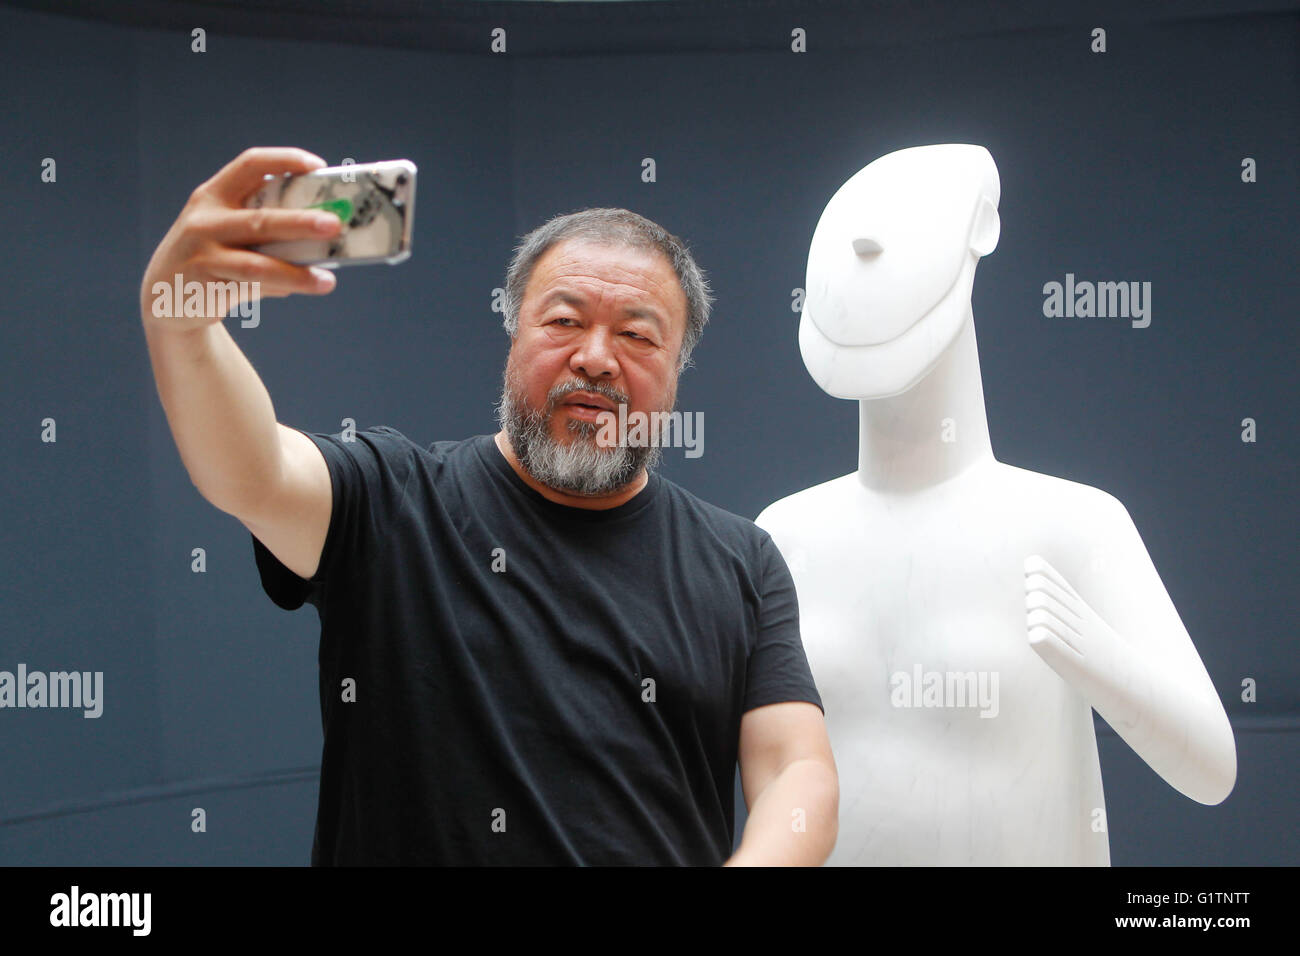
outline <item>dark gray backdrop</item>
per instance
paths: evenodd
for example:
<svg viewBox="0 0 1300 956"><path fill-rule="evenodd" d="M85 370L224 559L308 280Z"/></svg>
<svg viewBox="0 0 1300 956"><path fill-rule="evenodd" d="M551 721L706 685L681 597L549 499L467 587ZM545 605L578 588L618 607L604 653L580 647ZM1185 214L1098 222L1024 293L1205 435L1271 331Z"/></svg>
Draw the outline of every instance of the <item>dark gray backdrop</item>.
<svg viewBox="0 0 1300 956"><path fill-rule="evenodd" d="M260 590L247 531L198 497L182 467L155 391L136 309L146 259L194 187L247 145L302 145L332 162L410 157L421 168L414 254L403 266L344 270L332 296L267 301L257 329L226 323L267 384L280 421L313 431L390 424L420 443L490 431L507 340L490 305L514 240L551 215L597 204L631 207L687 239L718 293L713 320L680 387L679 407L706 412L704 457L667 453L664 473L703 497L751 518L773 500L856 467L856 406L824 395L801 367L791 304L817 218L835 188L874 157L908 146L955 141L986 145L1002 175L1002 241L977 270L974 304L993 448L999 460L1104 488L1126 504L1227 708L1237 734L1237 788L1220 807L1203 807L1175 792L1097 721L1114 864L1297 863L1296 434L1297 6L1204 1L1146 16L1109 3L1038 11L976 3L786 4L440 5L382 2L371 19L228 11L149 3L87 19L0 5L6 231L0 264L3 421L0 669L104 671L104 716L94 721L68 710L0 710L0 864L306 864L310 853L320 741L314 608L283 613ZM1082 279L1152 281L1152 326L1133 330L1125 320L1044 318L1041 286L1070 272ZM510 53L487 52L491 27L506 27ZM809 53L789 51L791 28L807 28ZM1089 52L1091 29L1107 28L1108 52ZM207 28L207 53L189 51L193 26ZM1258 161L1258 183L1240 181L1243 157ZM207 810L207 833L190 832L192 808ZM1258 442L1241 442L1242 418L1258 421ZM207 550L207 573L189 570L194 547ZM43 158L57 159L57 182L40 181ZM645 156L656 159L658 182L640 182ZM44 418L56 419L58 442L39 440ZM1258 702L1240 701L1245 678L1258 682Z"/></svg>

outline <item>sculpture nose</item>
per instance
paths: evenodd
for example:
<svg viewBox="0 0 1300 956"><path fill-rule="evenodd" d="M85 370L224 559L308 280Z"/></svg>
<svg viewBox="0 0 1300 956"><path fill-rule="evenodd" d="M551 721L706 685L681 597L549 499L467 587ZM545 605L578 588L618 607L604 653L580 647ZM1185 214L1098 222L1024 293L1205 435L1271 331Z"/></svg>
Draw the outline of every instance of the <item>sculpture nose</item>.
<svg viewBox="0 0 1300 956"><path fill-rule="evenodd" d="M867 237L858 237L853 240L852 244L855 254L865 257L878 254L883 251L883 247L879 241L873 238Z"/></svg>

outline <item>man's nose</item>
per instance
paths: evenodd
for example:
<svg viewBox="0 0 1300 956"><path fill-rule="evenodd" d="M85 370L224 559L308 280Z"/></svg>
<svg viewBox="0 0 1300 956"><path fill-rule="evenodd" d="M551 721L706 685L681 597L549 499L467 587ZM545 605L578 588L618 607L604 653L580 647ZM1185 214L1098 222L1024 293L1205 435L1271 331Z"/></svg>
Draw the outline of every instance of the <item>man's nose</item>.
<svg viewBox="0 0 1300 956"><path fill-rule="evenodd" d="M571 369L581 373L592 379L611 378L618 374L619 369L613 348L613 335L610 329L599 326L593 326L589 328L571 357Z"/></svg>

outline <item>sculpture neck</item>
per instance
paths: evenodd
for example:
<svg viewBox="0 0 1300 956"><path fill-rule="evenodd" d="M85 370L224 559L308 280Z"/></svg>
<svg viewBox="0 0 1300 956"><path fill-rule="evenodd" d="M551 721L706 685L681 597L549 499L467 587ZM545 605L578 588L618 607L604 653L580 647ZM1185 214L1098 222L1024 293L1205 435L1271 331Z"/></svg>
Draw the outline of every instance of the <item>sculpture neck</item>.
<svg viewBox="0 0 1300 956"><path fill-rule="evenodd" d="M906 493L921 491L958 475L974 465L993 459L986 416L973 319L968 299L965 318L956 337L934 368L910 389L893 397L860 401L860 427L859 480L872 491Z"/></svg>

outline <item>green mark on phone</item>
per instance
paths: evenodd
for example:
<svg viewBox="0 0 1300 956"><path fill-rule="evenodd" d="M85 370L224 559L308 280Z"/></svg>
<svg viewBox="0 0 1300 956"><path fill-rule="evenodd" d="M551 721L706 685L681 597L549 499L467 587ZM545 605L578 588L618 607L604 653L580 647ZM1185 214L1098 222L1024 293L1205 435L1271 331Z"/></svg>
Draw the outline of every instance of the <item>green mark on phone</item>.
<svg viewBox="0 0 1300 956"><path fill-rule="evenodd" d="M336 214L345 226L353 216L353 205L350 199L344 198L338 198L307 207L313 209L320 209Z"/></svg>

